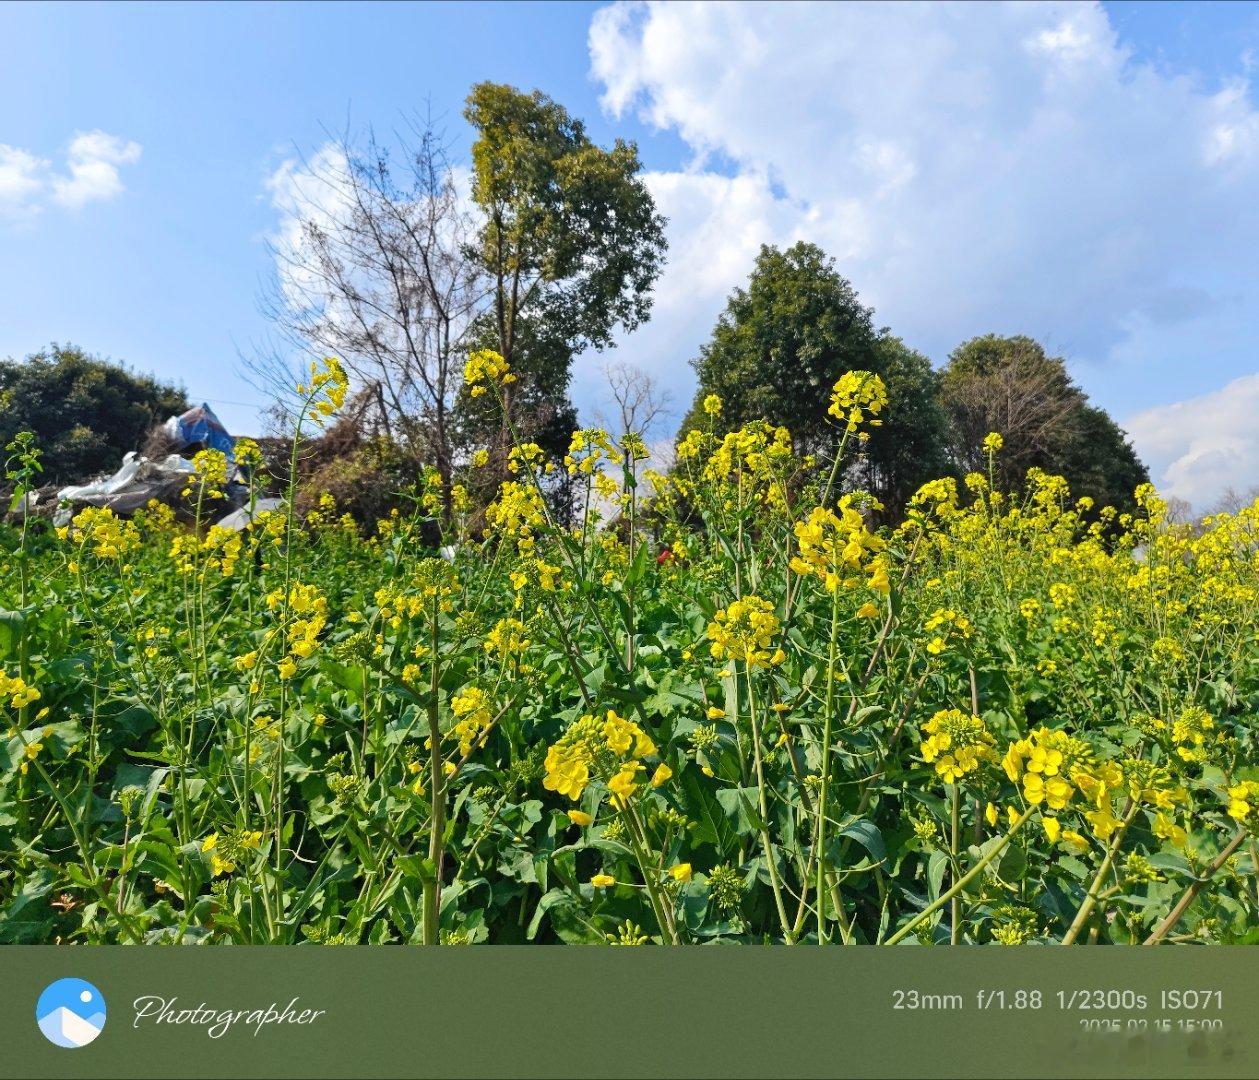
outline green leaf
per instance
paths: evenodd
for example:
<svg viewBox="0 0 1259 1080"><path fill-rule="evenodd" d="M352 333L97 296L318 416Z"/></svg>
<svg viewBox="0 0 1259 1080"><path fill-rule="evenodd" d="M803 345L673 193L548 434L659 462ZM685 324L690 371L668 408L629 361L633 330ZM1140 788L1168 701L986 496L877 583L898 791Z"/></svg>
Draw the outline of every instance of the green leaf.
<svg viewBox="0 0 1259 1080"><path fill-rule="evenodd" d="M862 845L876 862L884 861L887 856L885 843L881 832L870 820L863 818L858 818L842 823L838 830L838 835L842 837L850 837Z"/></svg>
<svg viewBox="0 0 1259 1080"><path fill-rule="evenodd" d="M396 866L404 876L424 882L433 882L436 878L435 865L431 859L417 855L400 856L395 861Z"/></svg>
<svg viewBox="0 0 1259 1080"><path fill-rule="evenodd" d="M572 901L570 895L563 889L556 888L548 891L540 899L525 934L529 940L534 940L537 934L544 916L552 909L560 905L566 904L571 905Z"/></svg>
<svg viewBox="0 0 1259 1080"><path fill-rule="evenodd" d="M6 659L17 652L23 631L25 619L23 615L15 611L5 610L0 610L0 660Z"/></svg>
<svg viewBox="0 0 1259 1080"><path fill-rule="evenodd" d="M739 835L745 836L757 833L763 827L757 807L757 799L758 789L754 787L736 787L717 790L716 798L727 819L735 823L735 828Z"/></svg>
<svg viewBox="0 0 1259 1080"><path fill-rule="evenodd" d="M321 668L331 681L355 695L361 697L364 692L364 669L361 665L348 666L340 664L325 658L321 663Z"/></svg>
<svg viewBox="0 0 1259 1080"><path fill-rule="evenodd" d="M643 579L650 556L650 552L646 544L640 544L637 549L634 560L625 578L626 585L635 585Z"/></svg>
<svg viewBox="0 0 1259 1080"><path fill-rule="evenodd" d="M929 899L934 901L940 896L944 877L949 868L949 857L947 853L942 851L934 851L929 859L927 874L928 879Z"/></svg>
<svg viewBox="0 0 1259 1080"><path fill-rule="evenodd" d="M711 844L724 856L737 845L737 835L728 822L720 805L700 781L692 769L683 773L682 784L687 796L686 803L698 826L691 835L698 842Z"/></svg>
<svg viewBox="0 0 1259 1080"><path fill-rule="evenodd" d="M1028 869L1028 861L1026 852L1022 844L1015 842L1008 845L1004 850L997 863L997 875L1006 882L1017 882L1026 876Z"/></svg>

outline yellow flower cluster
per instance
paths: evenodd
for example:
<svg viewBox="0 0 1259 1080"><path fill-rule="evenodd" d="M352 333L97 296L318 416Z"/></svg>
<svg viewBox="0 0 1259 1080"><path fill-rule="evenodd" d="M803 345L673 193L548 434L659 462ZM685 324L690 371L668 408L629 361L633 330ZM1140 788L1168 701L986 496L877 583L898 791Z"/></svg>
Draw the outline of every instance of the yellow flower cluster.
<svg viewBox="0 0 1259 1080"><path fill-rule="evenodd" d="M335 357L325 357L320 361L312 361L310 368L310 384L298 384L297 393L305 400L309 418L321 425L343 405L348 389L348 377L339 359Z"/></svg>
<svg viewBox="0 0 1259 1080"><path fill-rule="evenodd" d="M1053 810L1065 809L1076 791L1067 777L1091 761L1091 752L1083 741L1043 725L1010 745L1002 761L1002 766L1011 781L1017 783L1022 780L1023 797L1033 806L1044 803Z"/></svg>
<svg viewBox="0 0 1259 1080"><path fill-rule="evenodd" d="M517 540L523 554L533 550L534 542L533 531L544 523L545 519L542 497L534 484L506 481L501 485L499 498L486 509L486 518L488 525Z"/></svg>
<svg viewBox="0 0 1259 1080"><path fill-rule="evenodd" d="M719 660L730 659L744 661L749 668L781 663L785 656L780 648L770 653L770 647L781 626L772 603L754 595L733 602L725 609L719 610L709 624L707 630L712 658Z"/></svg>
<svg viewBox="0 0 1259 1080"><path fill-rule="evenodd" d="M608 433L601 429L582 429L574 432L571 438L568 452L564 459L564 466L570 475L594 476L603 462L613 465L620 465L623 461L623 456Z"/></svg>
<svg viewBox="0 0 1259 1080"><path fill-rule="evenodd" d="M204 569L218 571L225 577L231 577L242 552L242 538L240 532L215 525L210 528L200 541L194 533L181 533L172 538L169 554L179 573L188 574L196 572L200 561L204 559Z"/></svg>
<svg viewBox="0 0 1259 1080"><path fill-rule="evenodd" d="M855 432L864 421L870 426L879 426L882 422L876 418L889 401L885 385L879 376L867 371L854 370L845 373L833 386L828 414L844 424L846 432Z"/></svg>
<svg viewBox="0 0 1259 1080"><path fill-rule="evenodd" d="M466 758L494 722L488 695L480 687L468 686L453 696L450 703L456 722L451 733L458 741L460 756Z"/></svg>
<svg viewBox="0 0 1259 1080"><path fill-rule="evenodd" d="M277 666L282 679L292 678L297 669L297 660L308 658L318 647L318 636L327 622L327 599L313 586L295 583L290 589L286 598L283 588L274 589L266 598L267 607L272 610L286 610L289 619L286 631L288 655L282 658Z"/></svg>
<svg viewBox="0 0 1259 1080"><path fill-rule="evenodd" d="M470 395L474 398L479 397L487 392L487 385L496 383L505 385L515 381L516 376L512 374L506 361L499 353L488 349L472 351L465 365L464 375L465 383L470 389Z"/></svg>
<svg viewBox="0 0 1259 1080"><path fill-rule="evenodd" d="M1187 841L1187 831L1175 822L1170 813L1177 804L1188 801L1187 791L1173 786L1167 769L1141 759L1095 762L1090 746L1081 739L1042 726L1011 745L1002 763L1009 778L1016 783L1021 779L1023 796L1032 807L1044 804L1051 810L1065 810L1079 793L1088 808L1081 813L1096 838L1107 842L1124 823L1114 812L1116 796L1125 796L1135 804L1144 804L1155 811L1152 826L1154 836L1182 847ZM1088 843L1077 831L1063 830L1056 818L1043 818L1044 829L1052 843L1060 839L1072 850L1082 850Z"/></svg>
<svg viewBox="0 0 1259 1080"><path fill-rule="evenodd" d="M140 542L140 533L133 522L120 518L111 509L88 506L82 509L73 519L69 527L64 527L58 530L59 537L87 550L99 558L113 560L120 559L138 546Z"/></svg>
<svg viewBox="0 0 1259 1080"><path fill-rule="evenodd" d="M940 523L947 523L959 514L957 481L951 477L946 477L924 483L911 498L906 508L906 520L897 530L898 534L915 531L925 531Z"/></svg>
<svg viewBox="0 0 1259 1080"><path fill-rule="evenodd" d="M242 469L252 474L261 471L264 467L265 461L263 453L258 443L251 438L243 437L236 440L233 455L235 464Z"/></svg>
<svg viewBox="0 0 1259 1080"><path fill-rule="evenodd" d="M755 477L769 478L774 476L793 459L793 448L788 428L757 421L726 435L711 456L704 471L704 479L716 481L727 479L740 472L750 473Z"/></svg>
<svg viewBox="0 0 1259 1080"><path fill-rule="evenodd" d="M981 718L955 709L939 710L923 726L922 730L926 737L921 744L920 751L925 762L935 764L936 771L946 784L955 784L966 775L977 771L984 761L993 762L996 758L994 738Z"/></svg>
<svg viewBox="0 0 1259 1080"><path fill-rule="evenodd" d="M216 877L225 874L231 874L250 852L258 850L261 845L262 835L260 831L239 830L229 834L212 833L206 837L201 846L202 852L209 855L212 875Z"/></svg>
<svg viewBox="0 0 1259 1080"><path fill-rule="evenodd" d="M567 584L561 580L562 567L548 563L541 559L531 560L530 566L536 575L536 583L541 590L547 592L553 592L560 588L567 588ZM515 584L523 579L527 581L528 575L523 572L516 572L510 576L518 589L523 584Z"/></svg>
<svg viewBox="0 0 1259 1080"><path fill-rule="evenodd" d="M453 606L450 597L455 590L454 571L450 564L441 559L427 558L418 564L409 580L384 586L375 591L374 596L381 617L392 629L400 629L406 620L429 616L435 605L440 612L449 612Z"/></svg>
<svg viewBox="0 0 1259 1080"><path fill-rule="evenodd" d="M875 557L885 548L884 540L868 530L861 514L853 505L851 496L845 495L840 501L837 514L826 507L814 507L807 519L797 522L794 527L799 554L791 559L790 567L796 574L817 576L822 579L828 592L836 592L840 586L851 587L862 583L861 571L868 575L868 584L875 590L886 594L890 589L885 560Z"/></svg>
<svg viewBox="0 0 1259 1080"><path fill-rule="evenodd" d="M1229 803L1227 812L1230 817L1252 830L1259 829L1259 781L1243 781L1228 788Z"/></svg>
<svg viewBox="0 0 1259 1080"><path fill-rule="evenodd" d="M1188 792L1182 787L1173 786L1172 777L1165 767L1141 759L1126 759L1120 762L1106 762L1088 772L1080 771L1073 774L1073 779L1084 795L1096 805L1098 809L1084 814L1099 839L1107 838L1120 823L1112 813L1112 794L1124 794L1135 803L1144 804L1157 811L1152 824L1152 832L1158 838L1168 840L1177 847L1184 847L1188 832L1169 815L1177 805L1188 802Z"/></svg>
<svg viewBox="0 0 1259 1080"><path fill-rule="evenodd" d="M1206 743L1216 728L1214 720L1206 710L1198 706L1189 706L1172 724L1172 739L1176 747L1176 752L1184 761L1201 763L1207 760L1209 753Z"/></svg>
<svg viewBox="0 0 1259 1080"><path fill-rule="evenodd" d="M8 675L0 670L0 704L7 702L10 708L17 710L39 699L41 695L37 689L27 684L20 677Z"/></svg>
<svg viewBox="0 0 1259 1080"><path fill-rule="evenodd" d="M196 452L193 458L194 471L188 476L183 492L185 496L197 495L211 499L219 499L224 497L224 490L228 481L228 463L226 455L221 451L210 448Z"/></svg>
<svg viewBox="0 0 1259 1080"><path fill-rule="evenodd" d="M630 798L640 785L638 774L645 769L640 759L654 755L657 749L650 737L635 723L609 710L603 719L586 714L570 727L558 741L549 748L544 763L544 787L578 802L592 778L604 780L618 805L627 805Z"/></svg>
<svg viewBox="0 0 1259 1080"><path fill-rule="evenodd" d="M175 525L175 513L173 508L167 504L151 498L148 503L133 515L132 520L143 533L150 536L160 535L172 531Z"/></svg>
<svg viewBox="0 0 1259 1080"><path fill-rule="evenodd" d="M751 505L764 505L783 511L787 506L787 480L800 464L794 453L790 432L784 427L776 427L763 421L755 421L723 437L719 444L711 434L697 430L690 431L677 447L677 461L684 469L673 478L679 492L687 498L702 498L716 502L726 510L738 510ZM696 475L694 468L706 451L709 455Z"/></svg>
<svg viewBox="0 0 1259 1080"><path fill-rule="evenodd" d="M327 533L339 528L344 530L348 521L348 530L356 530L353 518L344 514L339 522L337 519L337 501L331 493L324 492L320 496L316 507L305 514L304 524L314 534Z"/></svg>
<svg viewBox="0 0 1259 1080"><path fill-rule="evenodd" d="M973 629L971 621L965 616L951 609L938 609L924 622L924 631L933 635L925 650L932 655L940 655L947 649L950 640L963 642L971 637Z"/></svg>
<svg viewBox="0 0 1259 1080"><path fill-rule="evenodd" d="M484 641L484 647L487 652L495 653L502 659L518 658L532 642L527 636L528 630L524 623L514 618L502 618L491 630Z"/></svg>
<svg viewBox="0 0 1259 1080"><path fill-rule="evenodd" d="M529 442L513 446L508 455L508 468L511 473L518 474L523 466L526 470L527 475L535 476L540 473L549 473L553 471L553 464L545 462L545 451L537 443Z"/></svg>
<svg viewBox="0 0 1259 1080"><path fill-rule="evenodd" d="M1104 842L1110 839L1122 822L1113 814L1112 787L1102 782L1094 783L1091 778L1085 780L1081 790L1087 798L1091 798L1094 808L1084 812L1083 816L1090 826L1094 835Z"/></svg>

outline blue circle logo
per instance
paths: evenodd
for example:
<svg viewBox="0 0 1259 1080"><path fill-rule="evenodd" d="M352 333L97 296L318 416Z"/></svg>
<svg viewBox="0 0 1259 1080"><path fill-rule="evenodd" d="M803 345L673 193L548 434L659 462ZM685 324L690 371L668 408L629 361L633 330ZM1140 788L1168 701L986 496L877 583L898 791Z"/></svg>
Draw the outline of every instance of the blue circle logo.
<svg viewBox="0 0 1259 1080"><path fill-rule="evenodd" d="M52 983L43 991L37 1003L35 1012L39 1029L49 1041L62 1048L77 1048L88 1045L99 1036L106 1022L106 1003L100 992L93 984L79 978L63 978Z"/></svg>

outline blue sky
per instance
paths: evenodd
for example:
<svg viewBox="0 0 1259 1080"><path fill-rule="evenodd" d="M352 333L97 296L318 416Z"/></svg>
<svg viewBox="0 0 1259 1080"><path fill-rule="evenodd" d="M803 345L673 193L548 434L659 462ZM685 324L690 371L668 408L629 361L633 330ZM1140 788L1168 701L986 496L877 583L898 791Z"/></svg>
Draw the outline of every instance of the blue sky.
<svg viewBox="0 0 1259 1080"><path fill-rule="evenodd" d="M1245 420L1259 404L1254 239L1259 130L1250 70L1259 62L1259 4L1137 4L1002 7L654 8L568 4L0 5L6 56L0 82L0 356L21 356L53 340L73 343L174 380L213 404L236 431L254 429L257 394L236 374L237 358L268 332L257 301L274 273L264 240L282 224L266 183L286 161L315 151L347 122L389 129L417 109L443 116L457 152L468 144L459 108L470 84L487 78L545 90L587 121L595 139L636 138L658 200L669 215L673 255L653 324L618 350L673 388L679 417L691 389L687 366L731 286L744 279L758 243L818 239L892 329L939 361L963 337L989 330L1033 332L1070 358L1078 381L1125 424L1169 491L1205 501L1223 484L1259 483L1259 448ZM600 357L582 358L574 386L580 405L598 405Z"/></svg>

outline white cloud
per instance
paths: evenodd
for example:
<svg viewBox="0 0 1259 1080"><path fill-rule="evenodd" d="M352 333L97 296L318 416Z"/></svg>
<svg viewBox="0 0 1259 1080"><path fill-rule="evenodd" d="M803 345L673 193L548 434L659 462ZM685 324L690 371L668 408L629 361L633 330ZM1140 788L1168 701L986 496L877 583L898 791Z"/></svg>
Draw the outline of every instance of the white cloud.
<svg viewBox="0 0 1259 1080"><path fill-rule="evenodd" d="M57 171L50 160L39 157L28 150L0 144L0 221L29 226L51 202L64 208L77 209L90 202L112 199L124 190L119 167L135 164L143 153L140 144L100 131L75 134L65 150L65 171Z"/></svg>
<svg viewBox="0 0 1259 1080"><path fill-rule="evenodd" d="M266 237L274 259L276 294L267 300L288 330L281 336L323 349L364 333L364 320L371 323L370 333L384 342L401 333L396 320L380 313L393 310L392 284L383 265L389 261L372 239L366 238L361 222L366 214L380 222L380 192L371 180L363 180L361 171L372 158L356 158L365 148L325 142L310 155L286 159L265 179L265 195L277 215L276 225ZM455 213L443 215L437 226L437 246L445 253L459 252L466 237L460 215L470 211L471 171L465 168L452 168L450 176ZM426 204L418 194L414 203L394 203L394 209L410 218L405 229L393 218L384 219L389 244L408 245L427 233ZM457 341L467 327L471 314L464 310L447 329ZM402 166L392 175L400 188L406 189L413 179ZM357 302L347 298L347 288L357 294ZM406 344L399 338L393 342L400 351ZM411 249L407 258L418 259L417 250Z"/></svg>
<svg viewBox="0 0 1259 1080"><path fill-rule="evenodd" d="M811 239L829 252L884 323L939 362L956 343L986 331L1030 333L1069 356L1086 388L1101 386L1100 402L1119 414L1193 393L1254 368L1253 345L1259 330L1259 118L1242 75L1217 90L1135 61L1099 4L838 4L628 3L598 10L588 33L592 68L610 114L636 113L652 126L677 132L694 154L686 167L646 177L669 224L670 253L651 324L625 341L623 354L671 383L678 399L689 397L692 380L685 362L697 354L731 288L745 281L759 244ZM1204 329L1214 335L1208 363L1193 364L1181 344ZM583 360L577 388L592 386L591 364ZM1228 312L1227 335L1211 321Z"/></svg>
<svg viewBox="0 0 1259 1080"><path fill-rule="evenodd" d="M1238 378L1218 391L1145 411L1127 419L1126 428L1147 457L1154 481L1164 493L1186 499L1202 512L1228 488L1244 493L1259 484L1259 429L1254 418L1259 417L1259 373Z"/></svg>
<svg viewBox="0 0 1259 1080"><path fill-rule="evenodd" d="M118 167L137 163L143 150L138 143L99 131L76 134L67 150L68 175L55 176L52 180L52 199L64 206L77 209L89 202L107 200L120 194L124 190Z"/></svg>
<svg viewBox="0 0 1259 1080"><path fill-rule="evenodd" d="M15 222L25 222L38 213L37 196L42 186L41 174L49 164L24 150L0 143L0 220L9 220Z"/></svg>
<svg viewBox="0 0 1259 1080"><path fill-rule="evenodd" d="M275 252L278 282L283 300L291 309L300 311L324 301L324 290L320 288L318 274L309 264L304 237L305 230L311 225L324 231L334 231L337 223L350 209L347 158L340 147L326 142L312 157L287 159L266 180L265 187L272 206L279 215L278 225L270 240Z"/></svg>

